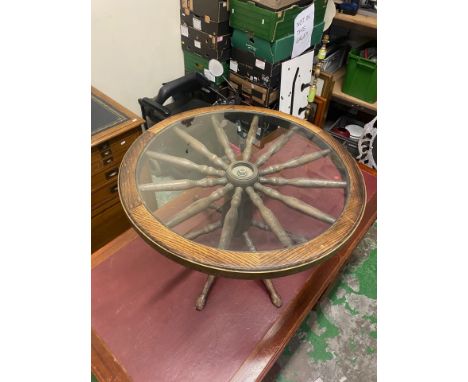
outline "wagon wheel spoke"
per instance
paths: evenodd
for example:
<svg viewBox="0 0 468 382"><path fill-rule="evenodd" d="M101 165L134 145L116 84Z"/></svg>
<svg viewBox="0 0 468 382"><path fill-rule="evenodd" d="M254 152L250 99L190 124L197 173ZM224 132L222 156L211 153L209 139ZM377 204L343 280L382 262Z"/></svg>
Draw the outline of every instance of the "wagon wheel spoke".
<svg viewBox="0 0 468 382"><path fill-rule="evenodd" d="M273 304L277 307L281 307L282 305L282 300L278 293L277 292L271 280L267 279L261 279L264 284L270 296L270 298ZM243 236L247 246L251 252L255 252L257 251L251 239L249 233L245 232L244 231Z"/></svg>
<svg viewBox="0 0 468 382"><path fill-rule="evenodd" d="M205 179L196 180L184 179L165 182L142 184L138 186L140 191L176 191L190 189L196 187L209 187L219 185L224 185L228 182L226 178L203 178Z"/></svg>
<svg viewBox="0 0 468 382"><path fill-rule="evenodd" d="M257 190L262 192L272 198L279 200L288 206L299 211L315 218L323 222L331 224L335 223L335 218L304 202L296 198L291 196L287 196L275 190L268 187L264 186L259 183L255 183L254 188Z"/></svg>
<svg viewBox="0 0 468 382"><path fill-rule="evenodd" d="M224 126L227 124L227 120L223 120L220 124L218 121L214 115L211 117L214 129L219 142L223 148L226 155L231 163L235 161L236 160L235 155L231 147L227 136L224 130Z"/></svg>
<svg viewBox="0 0 468 382"><path fill-rule="evenodd" d="M326 149L321 151L315 152L308 154L295 158L283 163L270 166L259 171L259 175L265 175L284 170L285 169L296 167L301 165L318 159L328 155L331 151L330 149Z"/></svg>
<svg viewBox="0 0 468 382"><path fill-rule="evenodd" d="M179 137L181 138L195 150L204 156L217 166L222 168L226 170L228 166L224 161L215 154L210 151L202 142L193 137L183 130L177 127L174 127L174 130Z"/></svg>
<svg viewBox="0 0 468 382"><path fill-rule="evenodd" d="M210 233L218 229L222 226L222 221L219 221L214 223L205 226L197 230L193 230L184 235L185 238L189 240L193 240L202 235Z"/></svg>
<svg viewBox="0 0 468 382"><path fill-rule="evenodd" d="M242 199L242 195L243 189L237 186L231 200L231 204L230 208L226 214L218 246L218 248L223 249L227 249L231 242L233 234L237 225L238 217L238 210Z"/></svg>
<svg viewBox="0 0 468 382"><path fill-rule="evenodd" d="M265 206L260 196L255 192L253 188L249 186L245 189L254 204L258 209L263 218L270 228L272 232L276 235L279 240L284 246L289 247L293 245L293 242L283 228L274 214L269 208Z"/></svg>
<svg viewBox="0 0 468 382"><path fill-rule="evenodd" d="M285 231L293 241L300 244L300 243L304 243L308 241L308 239L304 236L293 233L291 231L285 230ZM252 226L253 226L262 230L266 231L271 232L271 230L269 226L261 221L256 220L252 220L251 222Z"/></svg>
<svg viewBox="0 0 468 382"><path fill-rule="evenodd" d="M191 204L176 214L173 218L166 222L166 226L170 228L184 221L202 211L208 208L210 204L222 197L235 187L229 183L223 187L218 189L213 192L208 196L200 199Z"/></svg>
<svg viewBox="0 0 468 382"><path fill-rule="evenodd" d="M242 155L242 159L245 161L249 161L251 156L253 143L255 138L256 132L257 131L259 118L258 115L255 115L252 120L246 140L246 145L243 151Z"/></svg>
<svg viewBox="0 0 468 382"><path fill-rule="evenodd" d="M322 188L344 188L348 185L346 181L340 181L320 179L300 178L293 178L289 179L280 177L259 177L259 182L263 184L268 184L280 186L283 185L287 185L299 187Z"/></svg>
<svg viewBox="0 0 468 382"><path fill-rule="evenodd" d="M152 151L146 151L147 156L153 159L159 160L175 165L182 167L191 171L197 171L204 174L214 176L221 176L221 177L225 175L225 171L220 170L206 165L200 165L190 160L176 156L171 155Z"/></svg>
<svg viewBox="0 0 468 382"><path fill-rule="evenodd" d="M266 151L257 159L256 164L259 167L269 160L268 159L282 148L289 140L295 130L297 130L295 126L288 131L272 143Z"/></svg>

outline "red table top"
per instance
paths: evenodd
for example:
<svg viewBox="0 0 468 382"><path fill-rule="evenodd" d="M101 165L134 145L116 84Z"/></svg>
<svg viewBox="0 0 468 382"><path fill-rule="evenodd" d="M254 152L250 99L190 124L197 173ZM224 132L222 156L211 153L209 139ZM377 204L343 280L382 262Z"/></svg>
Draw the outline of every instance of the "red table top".
<svg viewBox="0 0 468 382"><path fill-rule="evenodd" d="M161 381L224 381L233 379L246 362L254 353L259 354L259 344L267 342L273 327L278 329L278 324L297 302L306 285L330 283L323 273L328 269L340 267L338 263L346 261L337 256L307 271L273 280L276 288L283 300L283 306L278 309L272 305L261 281L241 280L218 278L209 296L205 309L199 313L194 305L207 276L186 268L164 257L137 236L133 238L92 270L92 328L134 382ZM368 200L376 196L376 178L364 172ZM247 380L255 380L266 371L263 365L257 370ZM272 356L263 363L270 367L276 358ZM286 334L285 343L292 336L294 332ZM282 348L273 350L278 356Z"/></svg>

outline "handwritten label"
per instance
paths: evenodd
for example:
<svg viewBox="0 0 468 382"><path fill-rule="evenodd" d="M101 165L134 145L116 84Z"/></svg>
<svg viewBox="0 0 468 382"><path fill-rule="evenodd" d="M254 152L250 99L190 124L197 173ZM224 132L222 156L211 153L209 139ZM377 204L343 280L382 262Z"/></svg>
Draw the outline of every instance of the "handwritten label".
<svg viewBox="0 0 468 382"><path fill-rule="evenodd" d="M194 40L194 45L195 47L200 49L201 48L201 44L200 41Z"/></svg>
<svg viewBox="0 0 468 382"><path fill-rule="evenodd" d="M187 37L188 37L189 33L188 35L188 27L184 25L181 25L181 35Z"/></svg>
<svg viewBox="0 0 468 382"><path fill-rule="evenodd" d="M297 15L294 22L294 43L292 53L292 58L296 57L302 53L310 47L311 39L314 23L314 4L313 4L307 8Z"/></svg>

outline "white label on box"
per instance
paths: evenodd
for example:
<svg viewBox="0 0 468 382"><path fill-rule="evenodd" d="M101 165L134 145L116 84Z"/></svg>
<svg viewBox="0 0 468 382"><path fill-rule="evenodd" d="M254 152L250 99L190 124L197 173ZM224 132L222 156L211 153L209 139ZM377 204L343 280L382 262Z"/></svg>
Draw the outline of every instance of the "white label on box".
<svg viewBox="0 0 468 382"><path fill-rule="evenodd" d="M296 16L294 22L294 43L292 53L292 58L293 58L299 55L309 48L311 44L311 39L314 23L314 3Z"/></svg>
<svg viewBox="0 0 468 382"><path fill-rule="evenodd" d="M181 35L187 37L188 37L188 27L184 25L181 25Z"/></svg>
<svg viewBox="0 0 468 382"><path fill-rule="evenodd" d="M230 62L230 70L234 71L235 72L239 71L238 70L238 65L237 61L231 59Z"/></svg>
<svg viewBox="0 0 468 382"><path fill-rule="evenodd" d="M204 74L207 79L213 82L215 82L215 78L216 79L211 73L208 69L205 68L204 70Z"/></svg>
<svg viewBox="0 0 468 382"><path fill-rule="evenodd" d="M194 43L195 47L200 49L201 48L201 44L200 41L195 40Z"/></svg>
<svg viewBox="0 0 468 382"><path fill-rule="evenodd" d="M265 62L260 60L256 59L255 64L255 66L263 70L265 69Z"/></svg>
<svg viewBox="0 0 468 382"><path fill-rule="evenodd" d="M193 27L198 30L199 30L203 29L201 27L201 20L195 17L193 17Z"/></svg>

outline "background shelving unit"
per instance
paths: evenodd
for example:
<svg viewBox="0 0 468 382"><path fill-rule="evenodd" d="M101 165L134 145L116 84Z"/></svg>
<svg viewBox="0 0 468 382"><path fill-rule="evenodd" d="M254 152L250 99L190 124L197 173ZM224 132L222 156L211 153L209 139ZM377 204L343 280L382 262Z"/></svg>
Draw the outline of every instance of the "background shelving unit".
<svg viewBox="0 0 468 382"><path fill-rule="evenodd" d="M347 94L342 91L342 86L346 70L345 68L342 68L334 74L334 81L335 81L332 94L333 100L347 104L351 107L359 108L365 111L368 111L374 114L377 113L377 102L373 103L372 104L360 99Z"/></svg>
<svg viewBox="0 0 468 382"><path fill-rule="evenodd" d="M337 12L333 21L333 25L349 28L356 34L365 36L376 39L377 29L377 15L372 16L361 14L358 12L355 16ZM334 101L343 103L351 107L357 108L366 112L373 114L377 114L377 102L372 104L347 94L341 90L346 70L345 66L333 74L334 80L335 81L332 94Z"/></svg>

